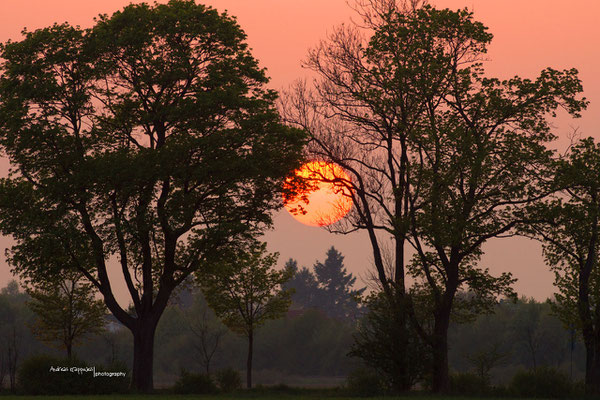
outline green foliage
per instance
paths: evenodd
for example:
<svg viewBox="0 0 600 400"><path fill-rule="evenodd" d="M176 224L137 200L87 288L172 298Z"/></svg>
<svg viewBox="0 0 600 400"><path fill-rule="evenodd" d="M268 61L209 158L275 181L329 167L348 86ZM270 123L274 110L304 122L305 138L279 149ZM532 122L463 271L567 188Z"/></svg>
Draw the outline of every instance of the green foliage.
<svg viewBox="0 0 600 400"><path fill-rule="evenodd" d="M423 339L431 344L435 366L434 391L447 390L446 337L456 293L460 290L471 294L462 305L473 313L489 310L499 295L515 295L509 288L514 281L509 273L495 277L478 265L484 243L499 236L515 234L515 227L523 221L523 207L543 195L550 171L542 167L550 162L553 153L545 146L554 139L548 117L561 107L576 118L587 105L577 70L544 69L535 80L518 77L502 80L487 76L482 63L492 36L483 24L474 20L473 14L467 10L439 10L421 1L391 2L362 1L364 25L340 27L309 54L306 66L317 74L313 90L305 84L298 84L287 102L286 118L307 130L313 139L309 148L312 156L337 163L350 173L351 179L344 183L353 193L354 207L349 216L335 227L335 231L367 230L372 245L377 278L384 291L395 285L406 291L406 274L414 276L418 285L414 291L425 295L433 313L432 330L418 329ZM393 252L387 262L378 232L393 238ZM407 262L405 246L410 244L416 253L412 263ZM414 316L408 300L404 311ZM416 326L420 318L412 318Z"/></svg>
<svg viewBox="0 0 600 400"><path fill-rule="evenodd" d="M217 392L217 387L210 376L205 374L195 374L182 370L179 378L176 382L173 388L174 393L181 394L211 394Z"/></svg>
<svg viewBox="0 0 600 400"><path fill-rule="evenodd" d="M529 213L540 222L523 227L523 232L542 241L545 260L555 274L555 284L559 290L555 297L554 308L566 325L575 325L581 332L584 323L599 324L591 320L584 322L578 312L578 303L585 300L579 297L580 284L587 297L591 296L588 304L581 304L589 310L589 316L596 315L597 293L600 293L600 269L598 263L599 244L597 239L599 222L598 210L600 189L598 185L600 178L600 145L595 143L593 138L586 138L575 142L566 156L554 164L555 175L554 188L562 191L530 207ZM580 277L586 278L580 281Z"/></svg>
<svg viewBox="0 0 600 400"><path fill-rule="evenodd" d="M41 341L53 343L66 350L67 357L71 357L73 346L79 343L87 336L102 333L104 329L106 313L106 307L102 301L95 298L97 291L80 273L66 273L51 282L38 283L37 288L27 291L32 298L28 304L38 318L33 327L33 332Z"/></svg>
<svg viewBox="0 0 600 400"><path fill-rule="evenodd" d="M232 368L226 368L218 371L215 376L218 387L220 390L227 393L240 389L242 384L241 379L240 372Z"/></svg>
<svg viewBox="0 0 600 400"><path fill-rule="evenodd" d="M228 254L212 267L211 271L199 277L203 292L209 305L223 322L227 326L235 332L247 335L270 319L280 318L287 310L291 302L291 291L282 289L282 285L291 278L292 273L291 269L277 270L272 269L277 264L278 253L270 254L266 252L266 243L251 242L243 249L239 249Z"/></svg>
<svg viewBox="0 0 600 400"><path fill-rule="evenodd" d="M553 305L554 312L560 316L565 325L576 328L583 336L587 352L586 384L588 393L600 395L600 355L598 351L600 343L600 268L598 260L600 255L600 146L592 137L579 140L573 144L566 155L555 162L551 169L556 174L550 186L554 193L530 207L528 211L531 219L536 222L522 228L523 233L542 241L545 260L555 275L555 284L558 288Z"/></svg>
<svg viewBox="0 0 600 400"><path fill-rule="evenodd" d="M171 0L166 4L133 4L110 16L100 15L92 29L84 30L63 23L25 33L23 40L4 43L0 49L0 147L11 163L10 176L0 181L0 231L16 240L9 252L12 270L26 280L36 281L77 269L99 289L109 310L139 338L150 336L174 289L190 275L231 247L233 242L258 235L272 223L271 212L282 205L281 192L294 191L294 185L284 185L285 179L303 160L304 133L283 125L274 105L277 94L265 87L268 79L245 43L246 36L233 17L189 0ZM118 258L133 307L131 314L116 301L107 269L108 259ZM133 380L140 390L150 390L151 358L145 350Z"/></svg>
<svg viewBox="0 0 600 400"><path fill-rule="evenodd" d="M200 277L202 284L202 289L208 303L225 325L235 332L246 336L248 340L248 352L246 368L248 389L252 387L252 369L255 330L269 320L282 317L288 309L291 303L291 290L284 289L283 285L291 278L293 273L291 269L278 270L271 269L277 263L278 253L269 254L266 250L266 243L260 243L256 241L251 241L243 244L244 248L238 247L237 251L229 253L209 271Z"/></svg>
<svg viewBox="0 0 600 400"><path fill-rule="evenodd" d="M397 308L407 306L398 298L390 300L384 292L370 294L365 303L368 311L359 323L352 347L349 355L361 358L369 367L378 372L378 376L394 391L399 392L411 387L423 378L430 362L430 357L425 346L407 319L402 317L406 315L404 311Z"/></svg>
<svg viewBox="0 0 600 400"><path fill-rule="evenodd" d="M555 398L564 398L570 396L573 391L572 383L566 374L551 367L542 367L531 370L518 372L513 378L510 384L510 390L513 395L524 397Z"/></svg>
<svg viewBox="0 0 600 400"><path fill-rule="evenodd" d="M378 372L376 370L367 368L360 368L354 370L347 376L346 383L347 388L352 395L365 396L375 396L385 394L385 384Z"/></svg>
<svg viewBox="0 0 600 400"><path fill-rule="evenodd" d="M84 369L89 366L84 362L72 359L63 359L45 355L31 357L24 361L18 371L18 388L20 393L31 395L56 395L79 394L103 394L126 393L128 389L130 377L126 368L122 365L114 365L107 367L96 367L96 372L126 372L126 377L94 377L92 372L71 372L71 368L79 368ZM59 368L59 366L67 370L53 372L50 368Z"/></svg>

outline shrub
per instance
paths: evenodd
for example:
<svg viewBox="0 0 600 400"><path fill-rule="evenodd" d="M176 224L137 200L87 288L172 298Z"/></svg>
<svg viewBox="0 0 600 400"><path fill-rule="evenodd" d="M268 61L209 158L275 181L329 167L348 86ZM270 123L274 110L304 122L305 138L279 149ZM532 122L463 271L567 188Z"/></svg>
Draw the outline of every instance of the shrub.
<svg viewBox="0 0 600 400"><path fill-rule="evenodd" d="M382 394L385 392L384 383L378 373L374 370L366 368L359 368L350 373L347 378L347 388L353 395L366 396L373 396Z"/></svg>
<svg viewBox="0 0 600 400"><path fill-rule="evenodd" d="M488 383L478 375L471 373L458 373L450 375L450 391L455 394L478 395L486 393L489 391Z"/></svg>
<svg viewBox="0 0 600 400"><path fill-rule="evenodd" d="M25 360L21 365L17 374L17 383L19 392L32 395L49 395L78 394L87 393L87 389L91 387L93 378L88 374L79 375L75 373L68 372L72 366L84 367L83 363L68 361L54 357L45 355L38 355ZM58 367L65 367L68 371L60 372L54 372L50 369Z"/></svg>
<svg viewBox="0 0 600 400"><path fill-rule="evenodd" d="M216 378L217 384L220 390L224 392L231 392L235 390L240 389L242 384L240 375L238 371L231 368L224 368L226 369L219 370L216 374Z"/></svg>
<svg viewBox="0 0 600 400"><path fill-rule="evenodd" d="M95 368L96 372L107 371L111 372L115 371L126 372L126 377L94 377L92 371L77 373L71 368L78 368L85 369L89 366L84 362L75 359L67 360L45 355L38 355L25 360L19 369L17 376L18 389L20 393L34 395L96 394L127 393L129 382L128 374L125 367L121 365L106 368L101 366Z"/></svg>
<svg viewBox="0 0 600 400"><path fill-rule="evenodd" d="M366 365L377 370L385 381L385 385L395 392L404 392L423 379L429 365L429 351L407 320L406 299L399 295L392 302L383 292L371 294L365 301L368 311L362 319L354 336L354 342L349 353L350 356L361 358Z"/></svg>
<svg viewBox="0 0 600 400"><path fill-rule="evenodd" d="M563 398L572 394L573 389L569 377L564 373L554 368L546 367L540 367L533 370L527 371L520 371L516 373L511 382L510 387L512 394L522 397Z"/></svg>
<svg viewBox="0 0 600 400"><path fill-rule="evenodd" d="M217 392L217 387L209 375L205 374L193 374L186 371L182 370L179 378L174 385L174 392L178 394L209 394Z"/></svg>

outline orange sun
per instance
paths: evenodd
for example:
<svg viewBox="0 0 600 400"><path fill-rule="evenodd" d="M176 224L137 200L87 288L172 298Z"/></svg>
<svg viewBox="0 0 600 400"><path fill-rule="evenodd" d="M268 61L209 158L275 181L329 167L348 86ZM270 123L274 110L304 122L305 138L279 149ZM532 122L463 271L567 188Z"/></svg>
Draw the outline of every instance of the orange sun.
<svg viewBox="0 0 600 400"><path fill-rule="evenodd" d="M349 182L350 180L343 168L336 164L320 161L312 161L305 164L299 169L295 171L296 176L307 180L311 187L308 191L288 200L284 199L286 208L295 219L304 224L311 226L324 226L329 225L343 218L352 208L352 202L350 190L341 183L342 181ZM306 197L306 201L301 197Z"/></svg>

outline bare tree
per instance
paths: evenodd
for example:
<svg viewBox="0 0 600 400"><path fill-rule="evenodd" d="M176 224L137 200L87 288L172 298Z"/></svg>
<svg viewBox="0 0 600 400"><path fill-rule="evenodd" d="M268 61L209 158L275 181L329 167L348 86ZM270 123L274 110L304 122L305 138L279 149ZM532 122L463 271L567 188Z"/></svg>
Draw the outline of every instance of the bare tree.
<svg viewBox="0 0 600 400"><path fill-rule="evenodd" d="M212 321L209 317L209 310L206 306L201 313L201 317L188 320L188 325L190 330L196 339L193 343L194 348L199 356L199 362L205 370L208 376L210 373L210 365L211 361L218 350L222 338L225 334L227 330L223 327L215 326L217 321Z"/></svg>
<svg viewBox="0 0 600 400"><path fill-rule="evenodd" d="M6 360L7 364L7 368L9 376L10 388L11 392L16 392L16 384L17 364L19 359L21 340L22 333L17 328L14 324L6 334L5 338Z"/></svg>

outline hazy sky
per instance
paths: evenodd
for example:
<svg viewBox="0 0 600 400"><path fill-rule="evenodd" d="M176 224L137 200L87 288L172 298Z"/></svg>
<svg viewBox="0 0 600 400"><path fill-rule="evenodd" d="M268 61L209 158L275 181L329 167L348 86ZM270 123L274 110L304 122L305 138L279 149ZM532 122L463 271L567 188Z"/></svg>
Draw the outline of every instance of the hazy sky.
<svg viewBox="0 0 600 400"><path fill-rule="evenodd" d="M475 18L489 27L494 36L486 66L489 75L506 78L516 75L534 78L541 69L550 66L558 69L575 67L579 70L586 96L592 102L580 120L572 120L562 115L555 122L555 132L560 138L556 145L558 149L564 149L568 143L567 134L576 127L582 135L599 137L600 125L600 55L598 43L600 36L600 2L593 0L573 0L568 3L562 0L505 0L501 1L481 0L438 0L431 2L439 7L460 8L466 7L475 12ZM355 14L343 0L213 0L204 2L222 11L226 9L235 16L246 33L254 54L272 77L271 86L276 89L285 88L296 79L309 76L300 66L300 61L305 58L308 49L318 43L332 27L348 21ZM332 244L344 254L348 270L362 277L371 267L370 247L365 235L359 233L346 236L333 235L320 228L304 226L295 220L284 210L276 214L274 230L266 235L270 250L281 252L281 264L290 257L298 259L300 265L311 266L317 259L322 260L327 250ZM85 27L92 26L94 17L100 13L111 13L129 4L129 0L103 0L99 1L71 0L0 0L0 41L18 40L24 27L32 30L50 25L55 22L67 22ZM486 252L482 265L490 268L492 272L511 271L519 280L515 287L519 294L543 299L553 294L552 275L543 264L540 245L526 239L513 238L492 240L483 248ZM0 264L0 287L11 277L4 260ZM0 250L9 245L10 240L0 238Z"/></svg>

